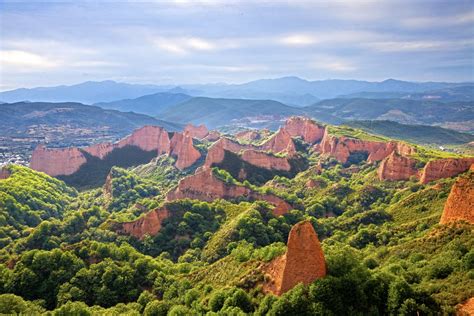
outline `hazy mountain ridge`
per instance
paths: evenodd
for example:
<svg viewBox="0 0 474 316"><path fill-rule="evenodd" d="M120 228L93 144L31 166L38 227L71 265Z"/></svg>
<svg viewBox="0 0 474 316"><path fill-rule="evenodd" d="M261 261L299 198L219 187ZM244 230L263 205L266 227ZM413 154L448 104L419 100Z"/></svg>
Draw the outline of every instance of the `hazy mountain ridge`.
<svg viewBox="0 0 474 316"><path fill-rule="evenodd" d="M133 99L126 99L117 101L97 103L95 105L107 109L113 109L126 112L133 111L131 112L141 113L153 116L159 115L171 107L188 100L192 98L191 96L181 93L160 92L155 94L146 95Z"/></svg>
<svg viewBox="0 0 474 316"><path fill-rule="evenodd" d="M333 98L340 95L362 92L420 92L451 87L471 85L472 83L419 82L410 82L391 79L379 82L334 79L310 81L296 77L284 77L273 79L262 79L240 84L204 84L152 85L132 84L117 82L111 80L98 82L91 81L69 86L44 87L28 89L17 89L0 93L0 101L9 102L26 101L72 101L86 103L110 102L119 100L136 98L144 95L167 91L184 93L196 96L201 96L227 98L245 98L266 99L270 98L293 105L307 105L314 98L322 99Z"/></svg>

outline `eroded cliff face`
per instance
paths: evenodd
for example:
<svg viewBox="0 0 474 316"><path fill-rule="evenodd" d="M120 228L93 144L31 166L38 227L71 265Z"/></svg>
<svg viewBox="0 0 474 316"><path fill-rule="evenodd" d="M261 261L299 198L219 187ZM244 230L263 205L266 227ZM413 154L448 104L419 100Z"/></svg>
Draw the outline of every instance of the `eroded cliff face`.
<svg viewBox="0 0 474 316"><path fill-rule="evenodd" d="M117 147L117 145L112 143L106 142L108 143L101 143L92 145L88 147L83 148L83 150L93 156L98 158L103 159L111 152Z"/></svg>
<svg viewBox="0 0 474 316"><path fill-rule="evenodd" d="M86 159L83 153L77 148L73 148L49 149L42 145L38 145L33 152L30 163L30 167L35 170L43 172L51 176L66 175L70 175L79 170L80 166L86 162Z"/></svg>
<svg viewBox="0 0 474 316"><path fill-rule="evenodd" d="M324 255L316 233L312 225L309 221L303 221L293 226L290 232L287 245L287 250L284 255L274 259L271 263L263 267L263 271L268 275L269 279L262 288L266 293L270 292L276 295L282 295L300 283L307 285L313 282L313 281L326 275L326 264Z"/></svg>
<svg viewBox="0 0 474 316"><path fill-rule="evenodd" d="M440 179L445 178L452 177L457 175L468 170L474 162L474 157L472 158L450 158L434 160L428 162L423 169L421 173L420 182L424 184Z"/></svg>
<svg viewBox="0 0 474 316"><path fill-rule="evenodd" d="M290 134L284 129L280 128L273 136L258 148L262 150L267 150L276 153L285 153L289 155L292 155L296 153L295 145Z"/></svg>
<svg viewBox="0 0 474 316"><path fill-rule="evenodd" d="M290 117L286 122L283 128L291 137L295 137L300 136L306 142L312 144L319 141L324 137L325 127L316 123L309 118L305 117Z"/></svg>
<svg viewBox="0 0 474 316"><path fill-rule="evenodd" d="M251 145L246 145L238 143L226 138L222 138L211 146L208 151L204 165L204 167L208 168L215 164L218 164L222 162L225 156L225 150L237 154L244 161L255 166L269 170L290 171L291 166L287 157L278 157L260 150L262 148Z"/></svg>
<svg viewBox="0 0 474 316"><path fill-rule="evenodd" d="M474 315L474 297L472 297L463 303L456 306L456 316L470 316Z"/></svg>
<svg viewBox="0 0 474 316"><path fill-rule="evenodd" d="M453 185L447 200L445 204L441 219L439 224L445 224L462 220L466 221L474 225L474 172L470 172L466 175L460 176Z"/></svg>
<svg viewBox="0 0 474 316"><path fill-rule="evenodd" d="M174 138L170 140L168 132L162 128L157 126L145 126L135 131L129 136L125 137L116 143L102 143L83 148L76 148L48 149L42 145L38 146L33 153L30 166L33 169L47 173L51 176L70 175L76 172L87 160L83 152L85 152L102 160L115 149L127 146L134 146L146 151L156 151L157 156L163 154L171 154L177 158L176 167L181 170L188 167L195 163L201 156L198 150L193 146L192 137L187 133L174 133Z"/></svg>
<svg viewBox="0 0 474 316"><path fill-rule="evenodd" d="M117 227L117 232L121 234L131 235L141 240L147 235L151 236L155 236L160 230L162 226L163 221L170 216L170 212L166 207L162 207L153 210L136 220L131 222L116 223Z"/></svg>
<svg viewBox="0 0 474 316"><path fill-rule="evenodd" d="M209 141L212 142L218 140L221 136L221 134L219 132L215 131L210 131L206 137L204 139Z"/></svg>
<svg viewBox="0 0 474 316"><path fill-rule="evenodd" d="M206 126L204 125L195 126L191 124L189 124L185 126L184 131L185 134L189 134L192 138L203 139L207 136L208 136L209 132Z"/></svg>
<svg viewBox="0 0 474 316"><path fill-rule="evenodd" d="M241 156L242 160L243 160L253 165L270 170L289 171L291 170L291 165L286 157L279 157L259 151L248 149L242 152Z"/></svg>
<svg viewBox="0 0 474 316"><path fill-rule="evenodd" d="M204 167L209 167L216 163L219 163L223 161L226 150L234 153L238 153L242 150L247 149L252 149L252 145L244 145L233 141L227 138L221 138L209 148L204 165Z"/></svg>
<svg viewBox="0 0 474 316"><path fill-rule="evenodd" d="M194 174L183 179L179 183L177 187L169 192L166 199L169 201L188 198L192 199L196 199L209 202L218 199L234 199L242 197L258 200L264 200L276 206L274 211L277 216L285 213L292 208L286 201L276 196L259 194L246 187L225 183L214 176L212 169L206 168L202 168Z"/></svg>
<svg viewBox="0 0 474 316"><path fill-rule="evenodd" d="M145 126L135 131L129 136L123 139L118 142L118 147L121 148L128 145L136 146L140 148L145 151L149 151L156 150L158 155L165 154L170 152L170 141L167 130L157 126Z"/></svg>
<svg viewBox="0 0 474 316"><path fill-rule="evenodd" d="M171 155L177 158L175 164L176 168L181 170L189 167L193 165L201 156L200 152L193 146L193 141L191 135L186 132L184 134L180 133L174 133L170 143L170 147Z"/></svg>
<svg viewBox="0 0 474 316"><path fill-rule="evenodd" d="M257 131L251 130L247 130L249 131L243 131L236 134L235 133L235 137L239 140L246 141L253 141L261 139L261 135Z"/></svg>
<svg viewBox="0 0 474 316"><path fill-rule="evenodd" d="M379 141L373 141L351 138L343 136L337 136L329 134L328 130L326 129L323 137L320 143L315 145L314 149L322 154L334 157L341 163L346 163L352 153L361 152L368 153L367 161L373 163L384 159L394 152L402 156L412 156L416 151L416 149L408 144L402 142L392 141L387 142Z"/></svg>
<svg viewBox="0 0 474 316"><path fill-rule="evenodd" d="M380 165L377 171L378 176L380 180L387 180L391 181L406 180L410 179L410 177L418 175L418 171L416 168L416 160L399 154L394 151L391 154L381 161Z"/></svg>

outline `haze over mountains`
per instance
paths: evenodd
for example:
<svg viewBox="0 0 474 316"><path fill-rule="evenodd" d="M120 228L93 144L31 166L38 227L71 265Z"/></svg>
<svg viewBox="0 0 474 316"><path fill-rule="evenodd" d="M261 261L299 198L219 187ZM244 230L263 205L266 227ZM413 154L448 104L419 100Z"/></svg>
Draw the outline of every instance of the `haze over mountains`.
<svg viewBox="0 0 474 316"><path fill-rule="evenodd" d="M111 81L92 82L91 81L69 86L44 87L6 91L0 93L0 101L6 102L31 101L56 102L79 102L88 104L137 98L144 95L161 92L182 93L194 96L202 96L222 98L272 99L290 105L304 106L312 104L321 99L333 98L338 96L362 92L381 93L391 92L414 93L464 86L472 87L474 83L419 82L410 82L391 79L380 82L372 82L356 80L341 80L335 79L310 81L296 77L283 77L275 79L263 79L240 84L225 84L165 85L147 85L122 83Z"/></svg>

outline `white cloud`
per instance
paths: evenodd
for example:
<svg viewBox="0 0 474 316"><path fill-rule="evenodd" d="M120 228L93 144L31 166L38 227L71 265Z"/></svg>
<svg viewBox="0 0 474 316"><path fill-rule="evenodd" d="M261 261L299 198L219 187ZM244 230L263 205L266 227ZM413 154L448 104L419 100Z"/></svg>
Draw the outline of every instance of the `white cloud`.
<svg viewBox="0 0 474 316"><path fill-rule="evenodd" d="M186 40L185 41L188 46L198 50L212 50L216 49L216 46L212 43L206 40L199 38L190 38Z"/></svg>
<svg viewBox="0 0 474 316"><path fill-rule="evenodd" d="M233 40L225 39L212 40L196 37L153 37L152 40L153 45L157 48L172 54L181 55L187 55L194 51L213 51L231 48L235 48L239 46L238 42Z"/></svg>
<svg viewBox="0 0 474 316"><path fill-rule="evenodd" d="M462 40L440 41L417 40L405 41L385 41L368 43L367 46L372 49L381 52L412 52L435 51L449 51L461 49L472 46L474 45L474 39L460 39Z"/></svg>
<svg viewBox="0 0 474 316"><path fill-rule="evenodd" d="M33 68L50 68L58 66L56 62L34 53L18 50L0 50L0 64L2 67L6 66L10 66L26 68L26 67Z"/></svg>
<svg viewBox="0 0 474 316"><path fill-rule="evenodd" d="M357 67L348 61L338 58L330 56L317 56L315 61L310 64L311 67L315 69L324 70L341 73L344 72L351 72L357 70Z"/></svg>
<svg viewBox="0 0 474 316"><path fill-rule="evenodd" d="M426 28L455 26L457 25L470 24L474 23L474 12L470 11L465 13L455 15L441 16L422 16L406 18L401 20L401 25L411 28Z"/></svg>
<svg viewBox="0 0 474 316"><path fill-rule="evenodd" d="M303 46L315 44L317 42L316 38L310 35L304 34L293 34L295 35L286 36L282 38L281 38L280 42L285 45L292 46Z"/></svg>
<svg viewBox="0 0 474 316"><path fill-rule="evenodd" d="M177 43L173 40L162 38L157 38L153 40L153 44L159 49L167 52L179 55L186 55L188 52L186 48L184 46Z"/></svg>

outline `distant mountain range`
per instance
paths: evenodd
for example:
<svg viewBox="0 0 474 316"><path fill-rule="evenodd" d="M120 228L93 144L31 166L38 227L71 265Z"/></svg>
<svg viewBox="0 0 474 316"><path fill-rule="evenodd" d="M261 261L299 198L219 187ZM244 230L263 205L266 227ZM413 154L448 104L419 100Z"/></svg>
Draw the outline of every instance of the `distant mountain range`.
<svg viewBox="0 0 474 316"><path fill-rule="evenodd" d="M135 98L145 95L167 90L172 89L173 86L166 87L166 86L159 87L154 85L146 85L122 83L108 80L99 82L90 81L70 86L41 87L29 89L23 88L0 93L0 101L11 103L12 102L30 101L51 102L77 102L87 104L91 104L99 102L109 102L122 99Z"/></svg>
<svg viewBox="0 0 474 316"><path fill-rule="evenodd" d="M19 135L28 133L28 129L42 127L49 128L53 127L59 131L62 129L68 130L77 129L78 133L82 129L101 130L112 131L118 135L126 134L141 126L148 125L156 125L164 127L169 131L175 131L183 128L180 124L172 123L157 119L146 115L134 113L126 113L114 110L105 110L97 106L90 106L77 103L18 102L20 103L0 104L0 135L5 136Z"/></svg>
<svg viewBox="0 0 474 316"><path fill-rule="evenodd" d="M396 99L394 98L413 100L431 100L444 102L463 101L474 101L474 86L470 85L460 86L450 87L415 93L401 92L360 92L339 96L339 98L358 98L381 99Z"/></svg>
<svg viewBox="0 0 474 316"><path fill-rule="evenodd" d="M6 102L31 101L56 102L79 102L89 104L117 101L124 99L132 99L160 92L179 93L195 96L201 96L217 98L270 99L294 106L305 106L313 104L321 99L334 98L338 96L362 93L376 93L375 97L380 98L380 93L396 93L395 95L410 93L422 93L435 90L458 87L474 87L474 83L410 82L391 79L380 82L373 82L354 80L343 80L335 79L310 81L295 77L283 77L275 79L263 79L241 84L206 84L184 85L177 86L173 85L148 85L121 83L112 81L92 82L85 82L80 84L68 86L45 87L28 89L17 89L0 93L0 101Z"/></svg>
<svg viewBox="0 0 474 316"><path fill-rule="evenodd" d="M131 111L145 114L153 116L156 116L161 114L170 108L178 104L186 101L192 98L191 96L181 93L160 92L160 93L142 96L134 99L128 99L110 102L95 103L95 105L108 109L113 109L126 112Z"/></svg>

